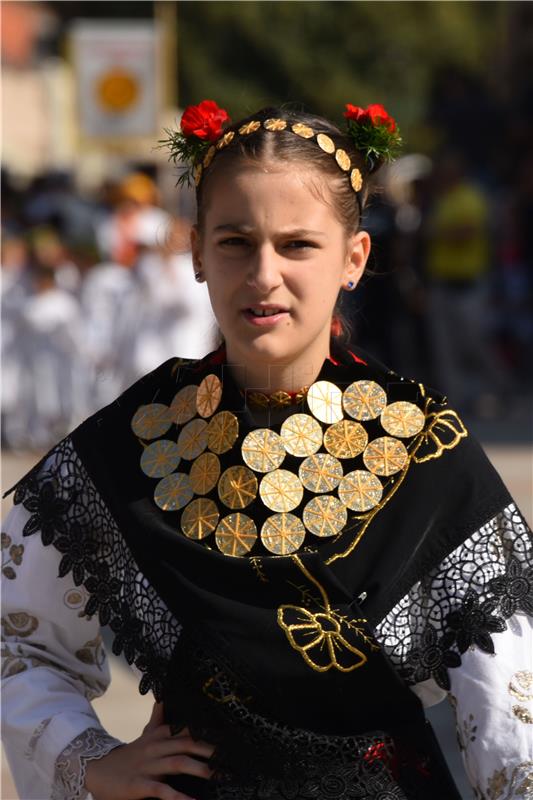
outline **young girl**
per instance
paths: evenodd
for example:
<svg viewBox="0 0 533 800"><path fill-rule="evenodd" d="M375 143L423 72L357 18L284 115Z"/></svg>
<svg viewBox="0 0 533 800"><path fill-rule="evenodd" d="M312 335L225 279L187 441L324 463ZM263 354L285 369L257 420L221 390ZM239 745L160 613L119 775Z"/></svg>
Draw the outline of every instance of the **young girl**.
<svg viewBox="0 0 533 800"><path fill-rule="evenodd" d="M17 485L6 533L18 556L7 583L3 625L5 634L4 733L6 750L21 798L118 800L198 798L272 800L452 800L459 797L422 709L448 696L455 707L468 770L478 798L524 798L533 786L530 708L533 577L530 534L511 497L456 413L437 392L388 370L366 354L343 346L337 304L340 295L357 287L371 244L360 224L372 174L399 141L396 124L381 106L347 107L345 130L310 114L267 108L235 124L211 100L185 110L180 131L170 134L172 155L189 165L197 186L198 218L191 237L196 278L206 282L225 344L198 363L170 359L76 429ZM105 691L108 676L100 658L85 656L98 647L99 624L112 626L114 648L142 673L140 692L153 691L157 702L142 736L127 745L113 739L101 728L89 700Z"/></svg>

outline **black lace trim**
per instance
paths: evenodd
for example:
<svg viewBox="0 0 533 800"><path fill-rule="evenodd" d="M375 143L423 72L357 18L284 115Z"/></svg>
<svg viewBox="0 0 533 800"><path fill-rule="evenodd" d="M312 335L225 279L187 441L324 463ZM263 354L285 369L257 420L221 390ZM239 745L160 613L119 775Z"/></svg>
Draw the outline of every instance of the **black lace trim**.
<svg viewBox="0 0 533 800"><path fill-rule="evenodd" d="M156 699L162 699L162 689L170 658L180 634L181 627L139 569L116 523L75 452L71 439L67 437L53 449L45 461L17 485L13 503L22 505L32 514L24 527L23 536L31 536L40 530L43 545L53 544L62 555L59 567L59 578L71 572L76 585L84 585L90 596L84 611L87 616L98 614L101 625L109 624L115 634L112 650L117 655L123 653L129 665L133 663L143 672L139 687L141 695L153 690Z"/></svg>

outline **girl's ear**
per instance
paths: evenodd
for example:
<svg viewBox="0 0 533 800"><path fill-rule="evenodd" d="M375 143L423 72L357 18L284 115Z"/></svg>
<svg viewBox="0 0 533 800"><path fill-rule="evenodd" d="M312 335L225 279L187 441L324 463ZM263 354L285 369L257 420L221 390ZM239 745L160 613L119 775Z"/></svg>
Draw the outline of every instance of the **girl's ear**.
<svg viewBox="0 0 533 800"><path fill-rule="evenodd" d="M364 231L360 231L349 238L348 245L346 263L342 278L343 286L353 290L363 275L370 252L371 242L368 232Z"/></svg>
<svg viewBox="0 0 533 800"><path fill-rule="evenodd" d="M198 230L198 226L196 224L191 227L190 238L192 259L195 272L200 272L202 268L202 264L200 250L200 235Z"/></svg>

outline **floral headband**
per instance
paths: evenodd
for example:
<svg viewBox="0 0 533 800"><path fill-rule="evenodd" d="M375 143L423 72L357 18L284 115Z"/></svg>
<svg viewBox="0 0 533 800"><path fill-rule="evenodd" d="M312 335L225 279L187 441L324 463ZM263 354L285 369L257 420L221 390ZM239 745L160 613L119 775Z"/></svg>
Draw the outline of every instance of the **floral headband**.
<svg viewBox="0 0 533 800"><path fill-rule="evenodd" d="M204 171L210 164L216 153L226 147L237 137L244 137L254 133L262 127L271 132L288 131L305 139L314 139L319 147L325 152L332 155L341 170L349 175L351 185L356 195L363 187L363 175L358 167L353 167L350 157L344 149L337 147L331 137L323 133L318 133L306 124L279 118L270 118L263 121L253 120L243 124L238 129L224 130L230 122L229 114L212 100L204 100L199 105L187 107L183 113L179 130L164 129L168 138L159 142L160 146L169 148L169 159L183 167L178 182L190 185L191 177L198 188ZM365 109L346 103L346 133L351 139L355 148L364 158L368 173L372 172L378 164L392 159L401 146L401 137L395 121L380 104L371 104Z"/></svg>

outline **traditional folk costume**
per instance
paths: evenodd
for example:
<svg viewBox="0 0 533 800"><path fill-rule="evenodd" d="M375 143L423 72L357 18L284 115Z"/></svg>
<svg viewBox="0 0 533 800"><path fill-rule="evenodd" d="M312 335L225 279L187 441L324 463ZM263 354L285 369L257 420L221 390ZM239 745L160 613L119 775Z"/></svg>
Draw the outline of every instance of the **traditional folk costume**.
<svg viewBox="0 0 533 800"><path fill-rule="evenodd" d="M4 674L5 748L21 798L84 798L85 763L121 744L102 729L88 701L105 690L108 677L97 626L109 624L114 634L113 649L142 673L140 689L163 701L166 722L216 745L212 780L168 775L169 784L195 797L222 800L453 800L459 796L422 709L448 695L455 707L467 767L478 798L525 798L533 791L531 680L533 573L530 531L498 476L457 415L436 392L391 372L364 354L335 347L314 383L297 394L268 397L238 389L221 349L196 363L170 359L76 429L16 485L13 510L5 528Z"/></svg>

